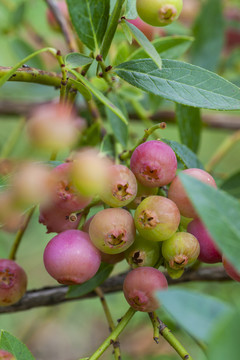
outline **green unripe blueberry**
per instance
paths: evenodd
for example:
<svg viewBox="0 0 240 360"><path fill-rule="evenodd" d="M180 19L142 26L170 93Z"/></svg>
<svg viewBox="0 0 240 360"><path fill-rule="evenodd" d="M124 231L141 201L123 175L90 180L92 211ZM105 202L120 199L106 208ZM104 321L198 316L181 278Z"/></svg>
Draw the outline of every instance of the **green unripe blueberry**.
<svg viewBox="0 0 240 360"><path fill-rule="evenodd" d="M174 202L164 197L160 196L150 196L143 200L136 210L134 217L135 225L140 235L147 240L156 241L162 241L166 240L172 236L177 230L180 222L180 214L178 209Z"/></svg>
<svg viewBox="0 0 240 360"><path fill-rule="evenodd" d="M173 236L163 243L162 248L162 254L168 266L172 269L177 270L182 269L189 265L193 264L198 257L200 252L200 246L198 240L192 234L185 232L176 232Z"/></svg>
<svg viewBox="0 0 240 360"><path fill-rule="evenodd" d="M181 12L183 5L183 0L137 0L136 7L137 5L137 11L140 18L145 22L153 26L165 26L170 24L178 18Z"/></svg>
<svg viewBox="0 0 240 360"><path fill-rule="evenodd" d="M139 235L137 235L133 244L125 252L125 257L128 263L131 267L131 268L135 268L143 266L150 266L150 267L155 265L159 259L160 255L160 245L158 242L148 241L143 238Z"/></svg>

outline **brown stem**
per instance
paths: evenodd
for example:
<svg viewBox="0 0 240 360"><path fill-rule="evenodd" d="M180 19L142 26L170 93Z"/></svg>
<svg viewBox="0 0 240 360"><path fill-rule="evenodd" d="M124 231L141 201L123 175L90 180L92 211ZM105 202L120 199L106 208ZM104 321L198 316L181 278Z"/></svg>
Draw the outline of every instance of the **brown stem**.
<svg viewBox="0 0 240 360"><path fill-rule="evenodd" d="M74 299L70 299L65 297L68 290L68 286L57 286L55 287L38 289L28 291L24 296L17 304L10 306L4 307L0 307L0 313L9 313L26 310L37 307L46 306L51 306L69 301L75 300L79 300L78 298ZM204 267L200 268L196 271L187 270L180 279L176 280L171 279L167 274L165 274L167 278L169 285L179 284L181 283L195 281L227 281L231 280L223 268L224 267ZM122 291L123 282L127 273L124 273L119 275L109 278L101 285L102 290L105 294L112 293L119 291ZM81 299L96 297L96 293L94 291L90 293L81 297Z"/></svg>

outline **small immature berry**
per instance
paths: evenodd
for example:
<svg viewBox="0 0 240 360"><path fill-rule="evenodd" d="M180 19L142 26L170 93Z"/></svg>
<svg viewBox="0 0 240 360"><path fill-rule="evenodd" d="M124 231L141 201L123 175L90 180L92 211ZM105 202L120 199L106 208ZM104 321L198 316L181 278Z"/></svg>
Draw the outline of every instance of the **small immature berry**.
<svg viewBox="0 0 240 360"><path fill-rule="evenodd" d="M67 230L56 236L49 242L44 251L44 264L47 271L50 275L60 283L68 285L75 284L80 284L90 279L95 275L99 268L101 261L100 253L91 242L88 234L79 230Z"/></svg>
<svg viewBox="0 0 240 360"><path fill-rule="evenodd" d="M160 196L150 196L143 200L135 211L134 219L136 227L141 236L147 240L156 241L162 241L166 240L172 236L177 230L180 222L180 214L178 209L174 202L164 197Z"/></svg>
<svg viewBox="0 0 240 360"><path fill-rule="evenodd" d="M144 312L150 312L154 311L159 307L159 303L155 295L155 292L163 289L167 289L168 285L167 281L164 275L158 270L152 267L139 267L129 272L126 277L124 281L123 287L124 295L128 303L136 310Z"/></svg>
<svg viewBox="0 0 240 360"><path fill-rule="evenodd" d="M175 270L183 269L185 267L194 263L198 257L200 252L200 246L197 239L193 235L186 232L176 232L172 237L165 241L162 245L162 254L167 263L169 267Z"/></svg>
<svg viewBox="0 0 240 360"><path fill-rule="evenodd" d="M14 304L19 301L26 292L27 284L27 276L25 272L15 261L7 259L0 259L0 306L8 306Z"/></svg>
<svg viewBox="0 0 240 360"><path fill-rule="evenodd" d="M137 0L137 10L138 14L142 20L149 24L153 26L165 26L170 24L178 18L181 12L183 5L183 0Z"/></svg>
<svg viewBox="0 0 240 360"><path fill-rule="evenodd" d="M125 206L132 201L136 197L137 191L137 183L136 179L134 175L130 169L123 165L113 165L108 167L107 173L107 177L104 188L100 194L100 198L108 205L112 207L121 207Z"/></svg>
<svg viewBox="0 0 240 360"><path fill-rule="evenodd" d="M95 246L103 252L110 254L115 254L120 253L126 250L134 241L136 232L133 219L130 213L124 209L118 208L108 208L110 209L105 209L97 213L91 221L89 229L89 233L91 240Z"/></svg>
<svg viewBox="0 0 240 360"><path fill-rule="evenodd" d="M160 243L147 240L146 240L139 235L137 235L135 240L133 244L125 251L125 257L128 263L133 269L138 267L147 266L154 266L158 261L160 257Z"/></svg>
<svg viewBox="0 0 240 360"><path fill-rule="evenodd" d="M224 268L225 268L225 270L230 277L234 280L238 282L240 282L240 271L236 270L234 266L227 260L225 256L223 256L222 260Z"/></svg>
<svg viewBox="0 0 240 360"><path fill-rule="evenodd" d="M184 217L191 218L195 218L198 216L180 180L179 176L176 176L172 182L169 188L168 194L168 198L175 202L180 212ZM195 168L191 168L182 171L181 173L183 173L193 177L204 183L216 188L217 187L215 181L211 175L205 171L201 169Z"/></svg>
<svg viewBox="0 0 240 360"><path fill-rule="evenodd" d="M198 259L203 262L206 263L217 263L222 261L222 255L220 251L217 247L214 241L207 230L204 225L200 220L201 219L194 219L193 221L188 224L187 231L193 235L197 238L200 245L200 253Z"/></svg>
<svg viewBox="0 0 240 360"><path fill-rule="evenodd" d="M133 153L131 158L130 167L132 171L135 175L138 181L143 185L149 187L158 187L166 185L170 183L174 178L176 174L177 166L177 160L175 154L169 145L157 140L151 140L140 145L135 149Z"/></svg>

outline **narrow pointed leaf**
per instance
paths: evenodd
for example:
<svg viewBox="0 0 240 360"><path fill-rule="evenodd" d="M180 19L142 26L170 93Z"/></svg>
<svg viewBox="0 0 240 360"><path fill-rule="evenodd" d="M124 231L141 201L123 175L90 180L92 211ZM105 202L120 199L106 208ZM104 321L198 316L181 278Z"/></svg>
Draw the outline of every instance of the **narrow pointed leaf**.
<svg viewBox="0 0 240 360"><path fill-rule="evenodd" d="M169 59L176 59L180 57L181 55L185 53L192 44L194 40L194 38L193 37L185 36L168 36L166 37L160 38L153 41L152 40L152 45L155 47L156 51L160 54L162 58ZM145 58L149 58L149 57L145 50L141 48L138 49L132 53L128 60L141 59Z"/></svg>
<svg viewBox="0 0 240 360"><path fill-rule="evenodd" d="M181 104L210 109L225 110L240 110L240 89L236 86L219 76L205 69L183 62L172 60L163 60L163 67L161 71L151 59L141 59L139 60L134 60L120 64L115 69L117 75L134 86L146 91Z"/></svg>
<svg viewBox="0 0 240 360"><path fill-rule="evenodd" d="M101 102L106 106L116 115L126 124L128 124L128 122L126 118L120 109L119 109L111 102L96 88L84 77L80 74L75 71L76 70L68 69L68 71L75 75L80 81L82 83L98 98L100 102Z"/></svg>
<svg viewBox="0 0 240 360"><path fill-rule="evenodd" d="M133 36L137 42L141 45L147 54L154 62L158 67L160 70L162 67L162 62L161 58L159 54L153 45L148 39L137 27L125 20L122 20L125 24L130 30L133 35Z"/></svg>

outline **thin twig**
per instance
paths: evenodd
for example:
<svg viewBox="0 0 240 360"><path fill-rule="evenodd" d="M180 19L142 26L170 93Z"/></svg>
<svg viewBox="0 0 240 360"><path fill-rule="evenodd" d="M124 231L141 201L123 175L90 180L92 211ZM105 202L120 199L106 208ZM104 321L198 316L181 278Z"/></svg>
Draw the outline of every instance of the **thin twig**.
<svg viewBox="0 0 240 360"><path fill-rule="evenodd" d="M44 306L51 306L63 303L68 301L79 300L79 298L66 298L66 294L68 290L68 286L58 286L54 287L44 288L33 290L28 291L18 303L11 306L0 307L0 313L10 313L14 312L27 310L33 308ZM184 275L180 279L176 280L171 279L165 272L169 285L179 284L182 283L196 281L213 281L217 282L222 281L227 281L231 280L223 268L224 267L202 267L195 271L186 271ZM123 282L127 273L124 273L119 275L108 278L101 286L103 292L106 294L114 293L118 291L122 291ZM82 299L96 297L96 293L93 291L80 298Z"/></svg>

